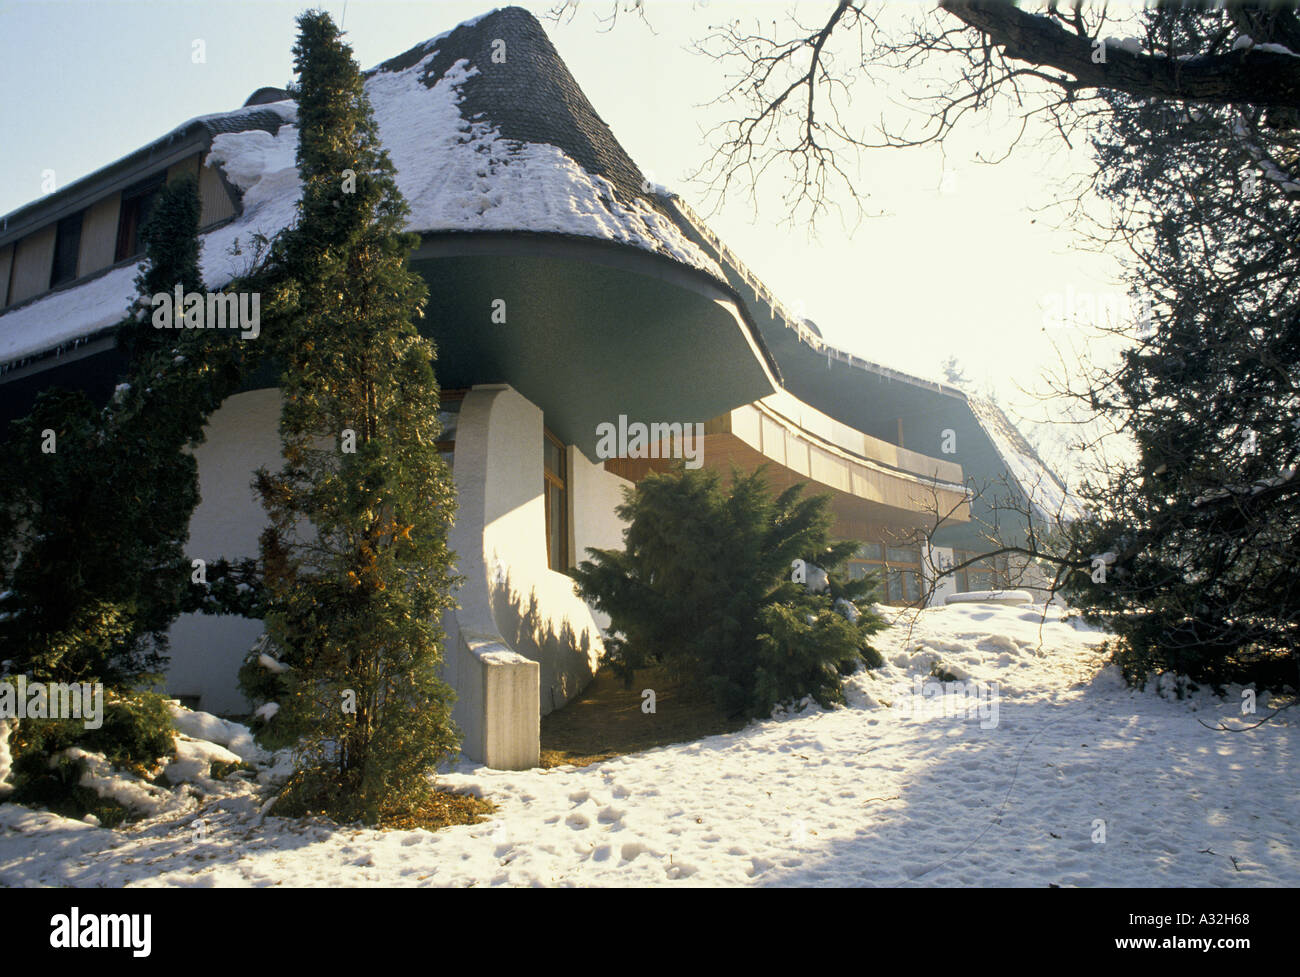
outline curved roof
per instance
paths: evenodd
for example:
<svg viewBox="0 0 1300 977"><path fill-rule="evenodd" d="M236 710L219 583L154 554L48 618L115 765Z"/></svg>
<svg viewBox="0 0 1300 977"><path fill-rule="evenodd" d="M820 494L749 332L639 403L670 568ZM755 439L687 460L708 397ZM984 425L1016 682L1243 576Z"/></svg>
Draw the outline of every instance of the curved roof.
<svg viewBox="0 0 1300 977"><path fill-rule="evenodd" d="M608 180L618 194L630 201L639 199L652 207L656 206L642 173L589 102L534 15L520 7L507 7L467 22L437 38L419 44L368 73L401 72L423 63L422 82L431 89L462 60L479 69L460 84L460 114L468 121L491 125L503 139L516 142L553 145L591 174Z"/></svg>
<svg viewBox="0 0 1300 977"><path fill-rule="evenodd" d="M411 212L408 228L423 232L519 231L595 239L651 252L706 274L725 287L727 278L716 262L692 240L661 200L648 191L641 173L585 97L534 16L521 8L505 8L469 21L366 72L366 92ZM242 196L242 210L232 221L201 235L202 269L208 287L218 288L245 269L233 246L246 247L255 233L271 236L293 222L300 186L296 165L296 107L291 100L269 101L279 90L262 87L238 110L193 119L130 155L8 216L10 238L44 226L70 208L84 206L96 187L140 176L164 146L207 144L206 165L216 165ZM81 343L118 323L133 298L137 265L118 266L0 313L0 360L7 368Z"/></svg>

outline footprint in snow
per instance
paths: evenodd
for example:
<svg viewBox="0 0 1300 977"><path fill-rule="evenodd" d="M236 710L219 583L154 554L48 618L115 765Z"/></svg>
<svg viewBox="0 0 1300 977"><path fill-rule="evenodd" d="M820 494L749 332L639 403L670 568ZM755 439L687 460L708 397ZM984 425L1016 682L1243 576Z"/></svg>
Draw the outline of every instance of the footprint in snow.
<svg viewBox="0 0 1300 977"><path fill-rule="evenodd" d="M746 870L746 874L752 879L774 867L775 863L769 860L758 857L752 857L750 868Z"/></svg>
<svg viewBox="0 0 1300 977"><path fill-rule="evenodd" d="M687 863L677 862L671 862L665 865L665 870L666 874L669 879L677 879L689 877L699 871L696 867Z"/></svg>

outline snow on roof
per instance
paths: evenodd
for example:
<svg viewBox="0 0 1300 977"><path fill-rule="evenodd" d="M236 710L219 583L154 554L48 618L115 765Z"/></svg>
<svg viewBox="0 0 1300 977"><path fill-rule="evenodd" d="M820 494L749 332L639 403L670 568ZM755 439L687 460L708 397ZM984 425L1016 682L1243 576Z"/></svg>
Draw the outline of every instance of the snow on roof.
<svg viewBox="0 0 1300 977"><path fill-rule="evenodd" d="M398 185L411 207L408 229L419 231L532 231L602 239L657 253L727 281L720 267L688 237L643 185L644 178L588 103L533 16L518 8L506 8L472 19L367 73L366 89L385 148L396 167ZM278 102L192 119L180 129L199 123L214 132L205 165L217 165L244 194L238 218L201 236L201 269L208 288L219 288L250 267L249 246L255 233L271 236L292 224L301 187L296 166L296 105ZM120 322L133 298L138 265L119 268L0 315L0 363L10 363L78 341ZM506 63L494 64L491 43L501 36L510 41ZM268 112L279 116L278 132L252 126L265 122Z"/></svg>
<svg viewBox="0 0 1300 977"><path fill-rule="evenodd" d="M1078 518L1084 512L1081 503L1039 457L1032 446L995 403L973 396L967 396L967 402L974 416L989 439L1007 471L1036 508L1040 517L1050 521L1063 521Z"/></svg>
<svg viewBox="0 0 1300 977"><path fill-rule="evenodd" d="M243 212L239 218L200 236L200 268L207 286L217 289L251 267L247 250L256 232L270 236L289 225L295 216L299 185L295 164L296 128L286 124L275 135L260 129L215 135L208 163L225 161L229 180L244 191ZM120 322L135 298L135 279L142 266L135 264L117 268L75 287L59 290L43 298L17 308L0 317L0 362L8 363L91 336ZM283 114L294 106L281 103L274 108ZM241 253L231 253L237 246Z"/></svg>

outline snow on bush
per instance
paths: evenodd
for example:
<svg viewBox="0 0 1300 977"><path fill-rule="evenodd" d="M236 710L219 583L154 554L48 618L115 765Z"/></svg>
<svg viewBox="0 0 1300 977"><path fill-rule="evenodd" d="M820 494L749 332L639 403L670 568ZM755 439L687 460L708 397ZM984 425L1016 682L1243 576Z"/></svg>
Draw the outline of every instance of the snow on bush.
<svg viewBox="0 0 1300 977"><path fill-rule="evenodd" d="M221 719L209 713L189 710L174 701L168 703L176 730L196 740L205 740L225 747L241 760L254 763L267 761L269 757L266 752L254 742L252 733L247 726Z"/></svg>
<svg viewBox="0 0 1300 977"><path fill-rule="evenodd" d="M17 719L5 719L0 721L0 798L7 796L11 791L13 786L8 783L12 767L12 758L9 747L9 737L13 729L17 728Z"/></svg>
<svg viewBox="0 0 1300 977"><path fill-rule="evenodd" d="M182 734L177 737L175 756L163 772L171 783L194 783L205 784L210 782L211 765L215 760L224 764L237 765L241 763L241 757L219 745L208 741L196 739Z"/></svg>
<svg viewBox="0 0 1300 977"><path fill-rule="evenodd" d="M90 752L78 747L71 747L52 758L51 767L61 758L80 761L83 769L78 785L91 789L100 797L115 801L133 812L147 816L157 815L177 805L177 797L170 791L153 785L141 778L113 767L103 754Z"/></svg>

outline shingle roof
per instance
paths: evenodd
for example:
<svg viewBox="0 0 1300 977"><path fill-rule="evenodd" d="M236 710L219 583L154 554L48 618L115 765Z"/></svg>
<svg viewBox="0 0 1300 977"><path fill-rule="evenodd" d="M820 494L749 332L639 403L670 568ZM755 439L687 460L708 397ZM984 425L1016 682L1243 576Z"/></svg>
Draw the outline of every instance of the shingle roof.
<svg viewBox="0 0 1300 977"><path fill-rule="evenodd" d="M655 197L644 189L644 176L587 99L534 15L519 7L507 7L461 25L441 37L420 44L367 73L406 70L436 50L424 74L423 83L432 88L458 61L465 60L480 70L461 84L460 111L465 120L489 122L505 140L554 145L591 174L608 179L627 200L639 198L655 206Z"/></svg>

